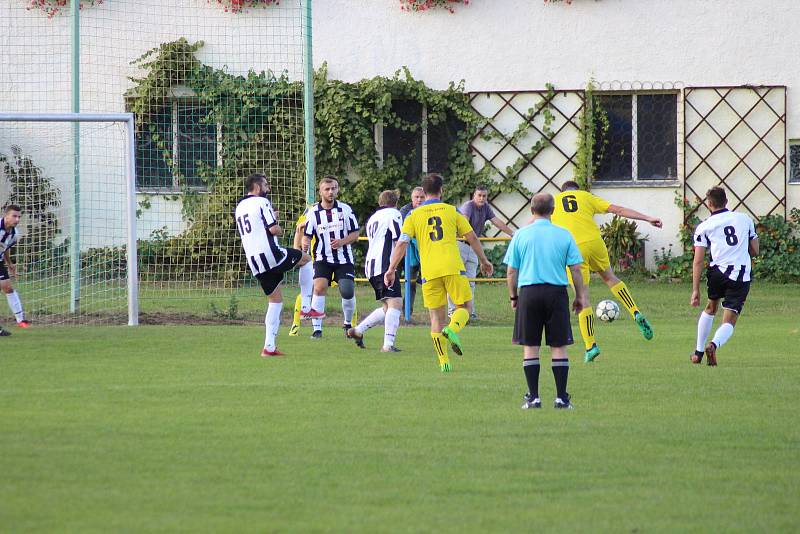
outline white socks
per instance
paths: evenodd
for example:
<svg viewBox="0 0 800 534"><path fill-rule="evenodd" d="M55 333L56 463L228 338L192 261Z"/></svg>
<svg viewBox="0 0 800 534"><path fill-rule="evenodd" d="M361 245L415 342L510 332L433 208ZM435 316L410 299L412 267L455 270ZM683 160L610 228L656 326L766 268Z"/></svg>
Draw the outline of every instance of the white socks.
<svg viewBox="0 0 800 534"><path fill-rule="evenodd" d="M313 295L311 302L311 308L319 312L324 312L325 308L325 304L326 296L322 295ZM314 331L322 331L322 319L312 319L312 326Z"/></svg>
<svg viewBox="0 0 800 534"><path fill-rule="evenodd" d="M383 346L386 348L394 346L396 333L399 326L401 314L400 310L389 308L385 315L385 329Z"/></svg>
<svg viewBox="0 0 800 534"><path fill-rule="evenodd" d="M15 316L17 323L25 320L23 308L18 294L16 291L6 294L7 301L10 309Z"/></svg>
<svg viewBox="0 0 800 534"><path fill-rule="evenodd" d="M712 341L716 346L718 348L722 347L730 338L732 335L734 330L734 326L729 323L723 323L716 331L712 340Z"/></svg>
<svg viewBox="0 0 800 534"><path fill-rule="evenodd" d="M311 306L313 287L313 266L312 261L299 268L299 279L301 299L301 308L304 312L308 311Z"/></svg>
<svg viewBox="0 0 800 534"><path fill-rule="evenodd" d="M355 329L358 334L361 335L368 329L376 326L384 321L385 315L383 308L377 308L370 313Z"/></svg>
<svg viewBox="0 0 800 534"><path fill-rule="evenodd" d="M703 311L700 315L698 321L697 328L696 351L703 352L705 348L707 339L713 325L714 316L710 315Z"/></svg>
<svg viewBox="0 0 800 534"><path fill-rule="evenodd" d="M344 317L344 323L351 324L354 313L356 306L356 301L355 297L348 299L342 299L342 309Z"/></svg>
<svg viewBox="0 0 800 534"><path fill-rule="evenodd" d="M283 306L283 302L274 303L270 301L265 318L265 326L266 332L264 348L273 353L276 349L276 343L275 343L278 332L280 321L280 316Z"/></svg>

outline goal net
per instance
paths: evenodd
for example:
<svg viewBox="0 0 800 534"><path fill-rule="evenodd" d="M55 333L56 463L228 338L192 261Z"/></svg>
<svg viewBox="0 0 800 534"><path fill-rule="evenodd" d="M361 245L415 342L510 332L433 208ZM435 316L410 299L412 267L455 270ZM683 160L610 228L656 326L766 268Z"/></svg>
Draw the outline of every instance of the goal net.
<svg viewBox="0 0 800 534"><path fill-rule="evenodd" d="M143 322L159 323L220 317L236 319L263 315L263 300L246 267L232 216L236 201L244 194L243 179L257 171L269 176L273 201L290 241L294 222L305 206L304 118L303 82L306 71L303 33L307 21L306 0L84 0L76 18L68 0L16 0L0 5L0 19L7 21L2 38L4 67L0 73L0 113L126 113L135 114L135 198L140 316ZM71 232L69 207L79 192L81 265L89 252L104 260L109 273L123 265L119 240L124 237L124 152L124 129L118 124L44 124L0 123L0 152L13 159L17 152L49 178L58 204L51 209L59 233L46 236L53 251L68 247ZM33 256L24 256L18 277L21 298L33 314L54 311L53 305L32 305L33 292L45 299L62 289L63 273L49 282L45 273L33 277ZM96 320L117 320L111 301L102 312L88 302L85 284L78 303L83 321L98 313ZM124 290L119 272L115 289L109 284L104 295ZM0 191L9 190L9 178L0 176ZM8 195L3 191L0 203L7 203ZM124 304L122 292L115 299ZM0 321L9 320L3 311Z"/></svg>

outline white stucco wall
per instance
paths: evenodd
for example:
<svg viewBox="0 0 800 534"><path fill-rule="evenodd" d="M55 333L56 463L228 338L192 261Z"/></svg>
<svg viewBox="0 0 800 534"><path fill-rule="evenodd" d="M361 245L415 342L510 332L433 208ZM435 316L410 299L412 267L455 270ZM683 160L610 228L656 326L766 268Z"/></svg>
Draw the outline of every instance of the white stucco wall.
<svg viewBox="0 0 800 534"><path fill-rule="evenodd" d="M800 44L796 21L800 20L800 2L793 0L573 0L572 4L546 4L541 0L473 0L454 14L443 11L402 13L396 0L327 0L314 2L314 67L327 61L330 77L350 81L393 73L402 66L408 66L414 76L439 89L463 78L467 91L542 89L548 81L558 88L581 88L592 77L603 87L614 88L638 82L668 83L678 87L751 84L788 85L787 138L800 138L800 107L794 104L800 87L800 70L795 68L795 56ZM205 63L240 73L251 67L258 70L297 62L300 36L290 37L286 29L296 3L287 1L280 6L236 16L227 14L204 0L181 0L172 4L152 0L108 0L102 5L83 10L83 79L89 88L82 92L83 111L123 111L122 93L132 85L126 77L137 72L128 63L151 47L182 36L207 42L199 58ZM25 10L21 0L0 1L0 111L69 111L68 19ZM679 187L594 189L609 200L663 217L666 229L640 228L650 236L648 251L675 243L680 214L672 200ZM800 185L787 186L788 208L800 206ZM150 230L163 226L158 219L143 223ZM179 217L179 203L170 203L171 217Z"/></svg>

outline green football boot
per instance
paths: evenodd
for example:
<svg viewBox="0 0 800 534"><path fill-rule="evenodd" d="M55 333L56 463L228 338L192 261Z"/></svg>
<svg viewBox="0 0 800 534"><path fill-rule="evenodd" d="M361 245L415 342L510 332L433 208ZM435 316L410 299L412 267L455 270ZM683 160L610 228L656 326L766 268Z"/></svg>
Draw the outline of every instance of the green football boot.
<svg viewBox="0 0 800 534"><path fill-rule="evenodd" d="M645 317L641 312L636 312L634 317L635 321L639 328L642 334L646 340L651 340L654 334L653 330L650 324Z"/></svg>
<svg viewBox="0 0 800 534"><path fill-rule="evenodd" d="M448 327L445 327L441 332L450 343L453 350L457 355L463 355L462 347L461 342L457 334Z"/></svg>

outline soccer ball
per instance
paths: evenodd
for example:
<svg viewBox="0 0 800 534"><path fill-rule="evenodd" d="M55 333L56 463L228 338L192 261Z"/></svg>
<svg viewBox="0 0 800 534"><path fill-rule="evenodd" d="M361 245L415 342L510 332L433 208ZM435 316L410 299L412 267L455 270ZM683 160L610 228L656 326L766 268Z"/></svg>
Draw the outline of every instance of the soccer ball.
<svg viewBox="0 0 800 534"><path fill-rule="evenodd" d="M611 322L618 318L620 311L619 306L612 300L604 300L599 302L596 309L596 316L602 321L607 322Z"/></svg>

